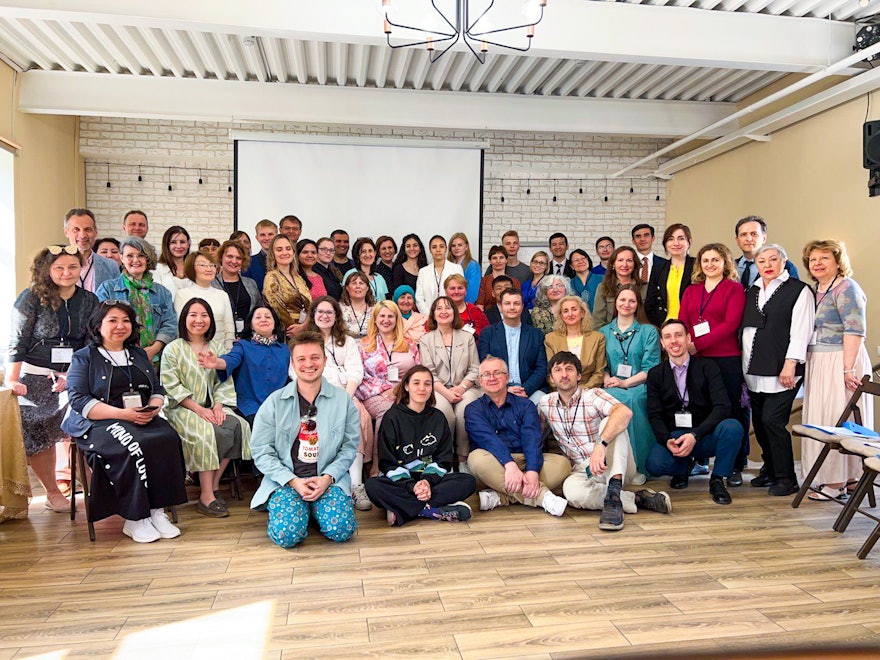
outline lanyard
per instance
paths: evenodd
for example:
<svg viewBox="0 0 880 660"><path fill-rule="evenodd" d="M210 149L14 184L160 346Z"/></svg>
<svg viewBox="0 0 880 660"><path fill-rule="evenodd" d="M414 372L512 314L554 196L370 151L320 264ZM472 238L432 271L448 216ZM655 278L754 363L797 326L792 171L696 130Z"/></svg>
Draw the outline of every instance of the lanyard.
<svg viewBox="0 0 880 660"><path fill-rule="evenodd" d="M358 327L359 335L357 336L364 336L364 326L366 322L368 309L366 306L362 317L359 321L358 318L357 313L353 306L350 306L351 311L354 318L354 320Z"/></svg>
<svg viewBox="0 0 880 660"><path fill-rule="evenodd" d="M134 392L132 372L129 363L129 355L127 349L124 349L124 365L120 365L116 363L114 358L110 352L103 348L105 354L110 360L112 367L123 369L127 374L129 381L129 392Z"/></svg>
<svg viewBox="0 0 880 660"><path fill-rule="evenodd" d="M392 351L390 351L384 340L381 336L377 335L377 340L382 346L387 356L388 360L390 366L394 365L392 355Z"/></svg>
<svg viewBox="0 0 880 660"><path fill-rule="evenodd" d="M670 364L670 367L673 373L674 389L678 398L680 401L682 406L682 410L687 410L689 402L685 402L684 398L687 393L687 384L686 379L687 375L687 371L685 371L685 380L684 393L680 390L678 385L678 381L675 374L675 367Z"/></svg>
<svg viewBox="0 0 880 660"><path fill-rule="evenodd" d="M440 270L438 274L436 266L433 269L435 281L437 288L438 296L441 292L441 281L443 272L445 268L445 264Z"/></svg>
<svg viewBox="0 0 880 660"><path fill-rule="evenodd" d="M342 369L342 367L339 363L335 355L335 348L325 343L325 351L329 354L336 366L340 369ZM330 340L332 343L332 336Z"/></svg>
<svg viewBox="0 0 880 660"><path fill-rule="evenodd" d="M85 289L85 283L94 266L94 253L90 258L89 266L85 273L80 275L79 279L81 287Z"/></svg>
<svg viewBox="0 0 880 660"><path fill-rule="evenodd" d="M622 334L615 330L613 332L614 335L618 340L623 357L624 364L628 364L628 355L636 333L636 329L633 328ZM624 339L629 335L629 341L624 348Z"/></svg>
<svg viewBox="0 0 880 660"><path fill-rule="evenodd" d="M546 275L542 275L537 281L532 280L532 284L529 289L530 297L534 298L541 281L543 280Z"/></svg>
<svg viewBox="0 0 880 660"><path fill-rule="evenodd" d="M699 312L698 319L702 322L704 312L710 303L714 294L717 290L720 282L712 291L709 295L708 299L704 301L706 291L705 284L701 290L701 299Z"/></svg>
<svg viewBox="0 0 880 660"><path fill-rule="evenodd" d="M238 282L238 286L239 285L236 289L236 293L232 311L235 319L239 319L238 310L238 306L240 298L240 295L243 284L240 278ZM230 299L231 301L231 296L229 290L226 285L226 282L223 278L221 274L218 278L224 291L225 291Z"/></svg>
<svg viewBox="0 0 880 660"><path fill-rule="evenodd" d="M572 441L575 441L574 427L577 420L577 414L582 402L582 397L579 396L578 401L572 414L570 419L570 423L566 427L566 416L565 412L567 408L561 408L558 399L556 405L560 421L567 438Z"/></svg>
<svg viewBox="0 0 880 660"><path fill-rule="evenodd" d="M816 284L816 296L815 307L817 311L821 303L827 296L833 288L839 275L835 275L835 276L831 283L825 291L820 298L819 283Z"/></svg>
<svg viewBox="0 0 880 660"><path fill-rule="evenodd" d="M67 336L72 336L75 334L72 325L72 318L69 309L68 304L68 300L63 300L65 311L67 318ZM60 346L65 346L65 337L63 333L60 339Z"/></svg>

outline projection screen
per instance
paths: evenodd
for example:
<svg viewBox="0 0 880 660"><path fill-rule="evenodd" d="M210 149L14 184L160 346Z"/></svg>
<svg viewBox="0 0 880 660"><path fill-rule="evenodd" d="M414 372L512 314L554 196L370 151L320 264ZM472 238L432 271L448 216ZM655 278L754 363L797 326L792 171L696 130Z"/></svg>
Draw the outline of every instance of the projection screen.
<svg viewBox="0 0 880 660"><path fill-rule="evenodd" d="M359 236L391 235L398 243L404 234L417 233L427 247L429 237L437 233L447 238L459 230L468 235L473 255L479 255L481 234L483 145L474 144L408 141L285 135L282 141L275 135L258 139L235 135L235 226L250 233L255 252L258 245L252 233L256 222L265 218L278 222L286 214L296 215L303 223L302 237L317 239L338 228L348 230L352 244Z"/></svg>

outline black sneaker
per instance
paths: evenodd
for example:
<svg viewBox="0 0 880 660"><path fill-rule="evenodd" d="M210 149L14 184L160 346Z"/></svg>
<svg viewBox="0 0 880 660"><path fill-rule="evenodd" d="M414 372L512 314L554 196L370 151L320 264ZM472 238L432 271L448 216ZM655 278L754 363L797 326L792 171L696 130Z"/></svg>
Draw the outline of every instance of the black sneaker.
<svg viewBox="0 0 880 660"><path fill-rule="evenodd" d="M739 487L743 485L743 480L741 471L737 470L733 470L727 480L727 487Z"/></svg>
<svg viewBox="0 0 880 660"><path fill-rule="evenodd" d="M768 494L772 496L787 496L797 493L800 487L795 479L787 478L779 478L768 488Z"/></svg>
<svg viewBox="0 0 880 660"><path fill-rule="evenodd" d="M709 491L715 504L726 505L731 504L732 499L726 487L725 487L723 478L714 476L710 478L709 487Z"/></svg>
<svg viewBox="0 0 880 660"><path fill-rule="evenodd" d="M605 531L618 531L624 528L624 514L621 499L606 499L600 516L599 529Z"/></svg>
<svg viewBox="0 0 880 660"><path fill-rule="evenodd" d="M661 513L672 513L672 504L669 495L665 492L656 492L651 489L643 489L635 492L635 503L638 508L645 509Z"/></svg>
<svg viewBox="0 0 880 660"><path fill-rule="evenodd" d="M758 487L763 488L768 487L774 483L774 478L762 467L758 475L750 481L750 485L753 487Z"/></svg>
<svg viewBox="0 0 880 660"><path fill-rule="evenodd" d="M689 477L686 473L685 475L676 475L671 478L670 484L670 488L675 489L684 489L688 487Z"/></svg>
<svg viewBox="0 0 880 660"><path fill-rule="evenodd" d="M436 507L440 515L434 515L435 519L452 522L462 522L470 519L472 515L471 508L468 504L460 501L453 504Z"/></svg>

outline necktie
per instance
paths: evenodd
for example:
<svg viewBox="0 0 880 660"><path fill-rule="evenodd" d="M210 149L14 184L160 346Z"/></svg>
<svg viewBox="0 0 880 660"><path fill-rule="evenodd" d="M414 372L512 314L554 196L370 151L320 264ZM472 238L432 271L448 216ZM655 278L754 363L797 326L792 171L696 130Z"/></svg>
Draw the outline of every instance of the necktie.
<svg viewBox="0 0 880 660"><path fill-rule="evenodd" d="M563 271L562 270L563 267L562 264L557 263L556 266L556 273L557 275L561 275Z"/></svg>
<svg viewBox="0 0 880 660"><path fill-rule="evenodd" d="M750 277L751 267L754 262L749 260L745 260L743 272L741 278L741 283L744 289L748 290L750 287Z"/></svg>
<svg viewBox="0 0 880 660"><path fill-rule="evenodd" d="M640 272L640 278L643 282L647 282L648 278L648 257L642 257L642 264Z"/></svg>

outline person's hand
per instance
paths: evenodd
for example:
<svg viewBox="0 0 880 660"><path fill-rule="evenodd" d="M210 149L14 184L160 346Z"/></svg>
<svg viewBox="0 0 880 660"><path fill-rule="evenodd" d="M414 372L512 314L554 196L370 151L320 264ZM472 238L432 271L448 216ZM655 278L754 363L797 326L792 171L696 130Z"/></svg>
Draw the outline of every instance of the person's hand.
<svg viewBox="0 0 880 660"><path fill-rule="evenodd" d="M527 397L526 392L522 386L508 386L508 392L516 396Z"/></svg>
<svg viewBox="0 0 880 660"><path fill-rule="evenodd" d="M430 485L428 481L421 479L413 486L413 493L420 502L428 502L430 499L432 494Z"/></svg>
<svg viewBox="0 0 880 660"><path fill-rule="evenodd" d="M154 416L153 412L141 412L134 408L126 408L124 409L119 409L120 411L118 418L136 425L146 425L152 420Z"/></svg>
<svg viewBox="0 0 880 660"><path fill-rule="evenodd" d="M381 397L382 396L387 399L393 400L395 398L394 389L395 388L389 388L381 393Z"/></svg>
<svg viewBox="0 0 880 660"><path fill-rule="evenodd" d="M287 484L290 486L302 497L304 501L311 501L306 498L310 497L314 489L314 485L310 479L295 478Z"/></svg>
<svg viewBox="0 0 880 660"><path fill-rule="evenodd" d="M226 419L227 415L224 410L222 404L216 403L213 408L214 417L216 425L222 425Z"/></svg>
<svg viewBox="0 0 880 660"><path fill-rule="evenodd" d="M304 480L309 491L305 494L300 493L304 501L309 502L317 501L325 492L332 482L332 478L328 475L315 476Z"/></svg>
<svg viewBox="0 0 880 660"><path fill-rule="evenodd" d="M615 376L607 376L606 374L605 381L605 388L616 387L622 387L622 380Z"/></svg>
<svg viewBox="0 0 880 660"><path fill-rule="evenodd" d="M67 383L66 376L60 373L56 373L52 389L52 392L57 393L64 392L67 388ZM48 377L51 378L51 376Z"/></svg>
<svg viewBox="0 0 880 660"><path fill-rule="evenodd" d="M667 441L667 446L672 454L677 457L685 457L690 455L696 443L696 437L691 433L686 433L677 438L673 438Z"/></svg>
<svg viewBox="0 0 880 660"><path fill-rule="evenodd" d="M304 323L295 323L287 326L286 331L286 336L289 338L303 329L305 325Z"/></svg>
<svg viewBox="0 0 880 660"><path fill-rule="evenodd" d="M460 385L447 389L447 395L446 397L449 402L453 404L459 403L462 400L465 389Z"/></svg>
<svg viewBox="0 0 880 660"><path fill-rule="evenodd" d="M795 372L796 364L793 360L785 360L783 368L779 376L780 383L787 389L793 389L796 383Z"/></svg>
<svg viewBox="0 0 880 660"><path fill-rule="evenodd" d="M27 386L17 381L8 380L7 384L11 389L13 394L17 396L26 396L28 391Z"/></svg>
<svg viewBox="0 0 880 660"><path fill-rule="evenodd" d="M604 473L607 469L606 460L606 449L598 440L594 445L593 451L590 457L590 471L594 476L598 476Z"/></svg>
<svg viewBox="0 0 880 660"><path fill-rule="evenodd" d="M523 474L522 491L523 498L535 499L540 491L540 485L539 474L534 471L528 471Z"/></svg>
<svg viewBox="0 0 880 660"><path fill-rule="evenodd" d="M854 371L849 371L844 373L844 379L846 388L851 391L855 391L861 384L861 379L857 377Z"/></svg>
<svg viewBox="0 0 880 660"><path fill-rule="evenodd" d="M512 494L517 493L521 491L523 486L523 481L524 475L513 460L504 465L505 471L504 482L505 492Z"/></svg>
<svg viewBox="0 0 880 660"><path fill-rule="evenodd" d="M148 346L143 349L152 363L152 361L160 351L163 345L159 342L155 342Z"/></svg>
<svg viewBox="0 0 880 660"><path fill-rule="evenodd" d="M199 406L197 411L195 411L197 415L212 425L216 423L214 412L212 409L207 408L203 406Z"/></svg>
<svg viewBox="0 0 880 660"><path fill-rule="evenodd" d="M217 368L217 357L211 350L207 350L197 354L197 360L200 367L211 370Z"/></svg>

